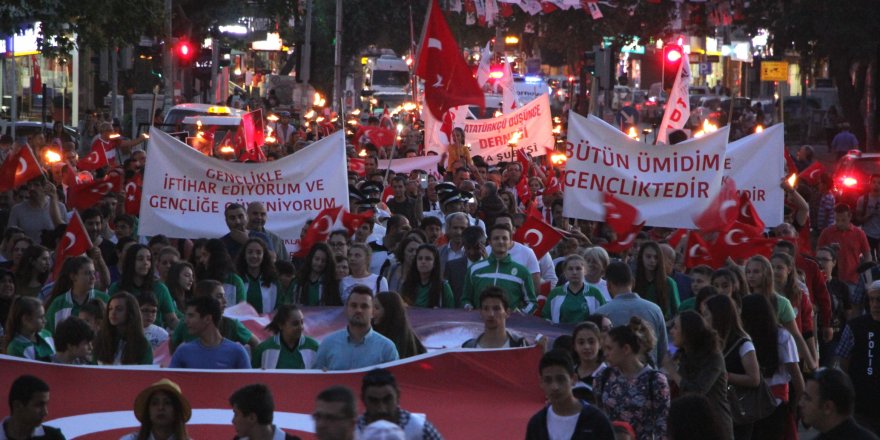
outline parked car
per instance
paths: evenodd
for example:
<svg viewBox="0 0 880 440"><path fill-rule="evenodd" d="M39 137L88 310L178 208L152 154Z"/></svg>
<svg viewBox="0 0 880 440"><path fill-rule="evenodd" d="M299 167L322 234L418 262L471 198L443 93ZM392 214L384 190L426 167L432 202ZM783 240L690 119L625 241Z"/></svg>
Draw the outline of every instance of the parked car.
<svg viewBox="0 0 880 440"><path fill-rule="evenodd" d="M833 192L838 203L846 203L854 208L859 196L867 194L870 183L870 177L875 174L880 174L880 153L863 153L857 150L853 150L838 160L832 176L833 184Z"/></svg>
<svg viewBox="0 0 880 440"><path fill-rule="evenodd" d="M48 138L53 128L54 123L50 122L42 123L38 121L17 121L15 124L15 136L18 138L31 136L42 131ZM5 120L0 120L0 134L12 135L12 125L11 121ZM80 142L80 136L77 129L69 126L65 126L64 130L74 141L78 146Z"/></svg>

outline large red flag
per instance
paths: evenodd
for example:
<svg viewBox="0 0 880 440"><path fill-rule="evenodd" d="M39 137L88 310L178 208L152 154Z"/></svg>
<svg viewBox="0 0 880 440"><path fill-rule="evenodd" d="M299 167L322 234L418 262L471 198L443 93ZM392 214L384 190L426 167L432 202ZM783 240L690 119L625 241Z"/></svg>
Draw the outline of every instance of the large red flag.
<svg viewBox="0 0 880 440"><path fill-rule="evenodd" d="M636 238L641 231L645 224L645 221L637 225L630 225L630 229L623 234L619 234L617 242L611 242L602 244L600 245L610 253L621 253L632 247L635 243Z"/></svg>
<svg viewBox="0 0 880 440"><path fill-rule="evenodd" d="M365 177L366 170L365 169L365 159L361 158L348 158L348 170L357 173L360 177Z"/></svg>
<svg viewBox="0 0 880 440"><path fill-rule="evenodd" d="M87 155L79 159L76 164L77 169L89 171L97 170L110 165L104 148L95 148Z"/></svg>
<svg viewBox="0 0 880 440"><path fill-rule="evenodd" d="M324 208L310 224L300 244L300 248L296 255L301 256L307 255L313 245L316 243L324 241L329 237L332 228L340 214L342 206Z"/></svg>
<svg viewBox="0 0 880 440"><path fill-rule="evenodd" d="M732 178L727 178L723 183L720 191L703 212L696 216L693 220L695 225L701 230L707 232L723 231L729 228L732 223L736 220L738 213L738 198L735 183Z"/></svg>
<svg viewBox="0 0 880 440"><path fill-rule="evenodd" d="M768 258L772 252L774 245L780 240L775 238L765 238L759 235L757 236L753 235L753 230L750 226L739 223L734 223L734 225L726 231L718 235L713 244L712 249L715 260L720 264L725 258L729 257L735 260L744 260L756 255L762 255Z"/></svg>
<svg viewBox="0 0 880 440"><path fill-rule="evenodd" d="M684 263L687 268L691 268L696 266L705 264L711 267L717 267L715 258L710 247L699 233L691 231L688 235Z"/></svg>
<svg viewBox="0 0 880 440"><path fill-rule="evenodd" d="M358 130L362 137L365 136L369 141L371 143L377 147L389 147L393 145L396 137L396 133L394 130L378 126L369 126L367 127L363 127L362 131Z"/></svg>
<svg viewBox="0 0 880 440"><path fill-rule="evenodd" d="M517 230L513 237L514 240L523 244L531 248L539 260L549 251L563 238L564 234L542 220L531 216L528 216L523 224Z"/></svg>
<svg viewBox="0 0 880 440"><path fill-rule="evenodd" d="M19 187L31 180L44 174L32 150L28 146L24 146L16 153L10 154L0 167L0 192L8 191Z"/></svg>
<svg viewBox="0 0 880 440"><path fill-rule="evenodd" d="M366 220L373 217L374 214L372 210L361 213L355 214L347 211L343 211L342 218L342 223L350 235L354 233Z"/></svg>
<svg viewBox="0 0 880 440"><path fill-rule="evenodd" d="M78 212L74 211L74 214L67 226L65 234L61 239L56 249L56 253L53 279L57 279L57 276L60 271L65 260L69 258L81 255L91 249L93 245Z"/></svg>
<svg viewBox="0 0 880 440"><path fill-rule="evenodd" d="M107 193L121 191L121 179L109 175L102 179L69 187L67 204L69 208L82 210L96 205Z"/></svg>
<svg viewBox="0 0 880 440"><path fill-rule="evenodd" d="M639 216L639 211L633 206L622 200L615 197L610 193L606 192L604 195L603 205L605 209L605 221L612 230L620 237L624 237L630 233L633 229L633 225L635 225Z"/></svg>
<svg viewBox="0 0 880 440"><path fill-rule="evenodd" d="M416 74L425 81L425 102L435 119L443 121L443 115L449 109L460 105L473 104L485 108L485 97L470 68L463 59L461 51L447 24L437 0L432 0L428 13L428 20L418 52Z"/></svg>

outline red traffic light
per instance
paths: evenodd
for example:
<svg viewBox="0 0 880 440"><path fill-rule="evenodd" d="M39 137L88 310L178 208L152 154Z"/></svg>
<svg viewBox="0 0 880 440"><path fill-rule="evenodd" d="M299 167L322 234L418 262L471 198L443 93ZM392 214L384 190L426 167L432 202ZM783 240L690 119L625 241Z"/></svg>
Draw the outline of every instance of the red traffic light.
<svg viewBox="0 0 880 440"><path fill-rule="evenodd" d="M182 41L178 41L175 47L175 53L178 58L181 62L186 62L190 61L193 56L195 52L193 47L190 42L185 40L180 40Z"/></svg>
<svg viewBox="0 0 880 440"><path fill-rule="evenodd" d="M666 60L669 62L677 62L681 59L682 55L681 51L676 47L672 48L670 48L667 52L666 56Z"/></svg>
<svg viewBox="0 0 880 440"><path fill-rule="evenodd" d="M662 70L662 79L663 89L669 92L672 88L676 78L679 74L679 69L682 63L686 62L684 52L682 46L671 44L663 47Z"/></svg>

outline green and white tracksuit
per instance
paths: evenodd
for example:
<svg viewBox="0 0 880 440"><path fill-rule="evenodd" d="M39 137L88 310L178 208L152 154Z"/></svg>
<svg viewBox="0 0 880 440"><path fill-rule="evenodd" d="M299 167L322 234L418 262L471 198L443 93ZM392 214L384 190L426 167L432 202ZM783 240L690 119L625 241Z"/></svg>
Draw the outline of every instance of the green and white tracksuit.
<svg viewBox="0 0 880 440"><path fill-rule="evenodd" d="M470 266L465 282L461 299L463 305L470 305L477 308L479 301L479 295L486 287L493 286L499 287L507 292L511 309L518 309L527 314L532 314L536 307L536 296L531 274L527 268L513 261L509 254L499 260L493 255Z"/></svg>
<svg viewBox="0 0 880 440"><path fill-rule="evenodd" d="M71 290L55 298L50 305L46 313L46 329L54 333L57 324L71 316L78 317L82 305L95 298L101 299L105 304L109 303L109 296L103 292L93 289L89 291L86 299L82 304L78 304L73 298Z"/></svg>
<svg viewBox="0 0 880 440"><path fill-rule="evenodd" d="M585 283L582 286L578 291L571 291L567 281L563 286L556 287L550 293L547 301L542 311L542 317L550 320L554 323L574 324L582 321L599 307L605 303L604 298L599 290Z"/></svg>
<svg viewBox="0 0 880 440"><path fill-rule="evenodd" d="M295 349L291 349L281 341L281 336L277 334L276 335L260 343L255 350L251 358L253 368L272 369L311 369L314 363L319 345L318 341L310 337L302 335Z"/></svg>
<svg viewBox="0 0 880 440"><path fill-rule="evenodd" d="M260 314L267 314L272 312L277 308L278 290L278 285L274 282L264 283L262 276L258 278L254 278L249 275L245 275L244 281L245 285L246 295L247 302Z"/></svg>
<svg viewBox="0 0 880 440"><path fill-rule="evenodd" d="M51 334L47 329L43 329L35 335L36 342L32 341L21 334L17 334L8 344L6 354L17 357L47 362L51 362L55 351L54 342Z"/></svg>

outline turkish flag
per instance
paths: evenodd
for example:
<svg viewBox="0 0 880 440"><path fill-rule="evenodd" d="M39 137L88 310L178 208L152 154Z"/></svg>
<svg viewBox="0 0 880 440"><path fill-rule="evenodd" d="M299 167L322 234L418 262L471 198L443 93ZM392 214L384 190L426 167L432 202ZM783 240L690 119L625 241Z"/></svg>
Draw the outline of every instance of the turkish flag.
<svg viewBox="0 0 880 440"><path fill-rule="evenodd" d="M532 162L528 154L525 150L521 149L516 151L516 160L521 164L522 168L524 174L528 173L531 166Z"/></svg>
<svg viewBox="0 0 880 440"><path fill-rule="evenodd" d="M374 215L372 210L361 213L355 214L347 211L343 211L342 218L341 220L344 227L345 227L349 234L353 234L366 220L370 218Z"/></svg>
<svg viewBox="0 0 880 440"><path fill-rule="evenodd" d="M633 246L635 242L635 239L646 223L642 222L641 224L635 225L630 225L630 228L622 234L618 234L618 240L619 241L601 244L604 249L610 253L621 253L627 250Z"/></svg>
<svg viewBox="0 0 880 440"><path fill-rule="evenodd" d="M396 137L396 132L392 129L376 126L369 126L363 128L362 136L365 136L369 141L369 142L378 147L389 147L393 145Z"/></svg>
<svg viewBox="0 0 880 440"><path fill-rule="evenodd" d="M295 256L306 256L314 244L324 241L328 238L336 221L343 207L339 206L324 209L316 216L315 220L311 222L300 245L300 249Z"/></svg>
<svg viewBox="0 0 880 440"><path fill-rule="evenodd" d="M624 201L614 197L611 193L605 192L604 195L603 205L605 209L605 221L619 237L628 235L632 231L633 227L636 223L639 216L639 211L633 206Z"/></svg>
<svg viewBox="0 0 880 440"><path fill-rule="evenodd" d="M558 178L553 170L549 170L545 172L544 187L544 194L549 196L562 191L562 186Z"/></svg>
<svg viewBox="0 0 880 440"><path fill-rule="evenodd" d="M798 178L804 181L810 185L814 185L818 184L821 175L825 174L825 170L823 165L819 161L815 161L798 174Z"/></svg>
<svg viewBox="0 0 880 440"><path fill-rule="evenodd" d="M739 224L752 229L751 235L755 236L762 235L765 228L765 225L750 200L746 192L742 192L740 196L738 215L735 224Z"/></svg>
<svg viewBox="0 0 880 440"><path fill-rule="evenodd" d="M109 165L109 162L104 148L99 145L98 148L94 148L89 154L84 157L79 159L76 164L76 167L81 170L94 171Z"/></svg>
<svg viewBox="0 0 880 440"><path fill-rule="evenodd" d="M59 273L65 260L69 258L81 255L93 247L93 245L78 212L74 211L74 214L68 224L64 235L61 239L56 249L54 271L53 279L57 279Z"/></svg>
<svg viewBox="0 0 880 440"><path fill-rule="evenodd" d="M522 177L516 186L517 195L518 199L521 204L526 205L532 197L532 195L529 188L527 179L525 177L525 173L523 173Z"/></svg>
<svg viewBox="0 0 880 440"><path fill-rule="evenodd" d="M140 205L142 193L143 181L143 174L138 173L125 184L125 197L124 208L127 215L139 215Z"/></svg>
<svg viewBox="0 0 880 440"><path fill-rule="evenodd" d="M711 248L702 237L701 235L691 230L688 235L686 251L685 252L685 267L690 268L704 264L712 267L716 267L715 260Z"/></svg>
<svg viewBox="0 0 880 440"><path fill-rule="evenodd" d="M235 141L238 147L239 157L240 162L250 161L257 162L266 162L266 157L262 150L261 146L263 142L264 136L262 125L262 109L251 112L245 113L242 117Z"/></svg>
<svg viewBox="0 0 880 440"><path fill-rule="evenodd" d="M514 240L523 244L531 248L539 260L549 251L564 237L564 234L542 220L531 216L528 216L523 224L517 230L513 237Z"/></svg>
<svg viewBox="0 0 880 440"><path fill-rule="evenodd" d="M24 146L17 152L9 155L0 167L0 192L10 191L23 185L29 181L44 174L33 152L29 146Z"/></svg>
<svg viewBox="0 0 880 440"><path fill-rule="evenodd" d="M121 191L122 181L117 177L109 175L102 179L69 187L67 197L68 195L67 203L70 209L86 209L95 205L108 193Z"/></svg>
<svg viewBox="0 0 880 440"><path fill-rule="evenodd" d="M722 184L720 191L703 212L695 217L693 221L697 228L705 232L723 231L729 228L732 223L736 220L738 213L738 198L735 183L732 178L727 178Z"/></svg>
<svg viewBox="0 0 880 440"><path fill-rule="evenodd" d="M677 248L683 238L688 234L688 230L680 228L674 232L667 238L667 242L672 248Z"/></svg>
<svg viewBox="0 0 880 440"><path fill-rule="evenodd" d="M784 149L784 156L786 164L786 175L790 175L793 173L797 173L796 163L787 149Z"/></svg>
<svg viewBox="0 0 880 440"><path fill-rule="evenodd" d="M437 0L432 0L428 13L427 24L418 54L416 74L425 81L425 96L426 104L435 119L442 120L445 112L452 107L468 104L478 105L481 109L485 108L485 96L473 75L472 71L465 61L453 35L447 24Z"/></svg>
<svg viewBox="0 0 880 440"><path fill-rule="evenodd" d="M768 258L772 252L774 245L780 240L773 238L766 238L762 236L756 236L752 234L753 230L750 226L739 223L735 223L728 230L718 235L713 244L712 250L715 256L716 261L720 264L724 258L729 257L735 260L744 260L749 258L754 255L762 255Z"/></svg>
<svg viewBox="0 0 880 440"><path fill-rule="evenodd" d="M356 173L360 176L365 178L365 159L361 158L348 158L348 170Z"/></svg>

